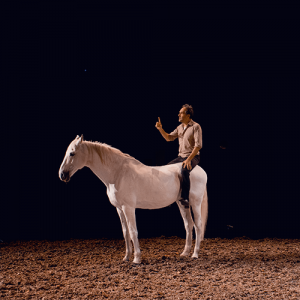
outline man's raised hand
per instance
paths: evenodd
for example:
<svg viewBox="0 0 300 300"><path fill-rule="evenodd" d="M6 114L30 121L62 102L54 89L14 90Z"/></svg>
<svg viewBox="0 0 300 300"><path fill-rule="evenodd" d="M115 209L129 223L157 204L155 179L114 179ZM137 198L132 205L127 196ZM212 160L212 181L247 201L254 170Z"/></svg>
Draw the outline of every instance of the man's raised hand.
<svg viewBox="0 0 300 300"><path fill-rule="evenodd" d="M158 117L158 123L157 121L155 127L158 129L162 129L162 125L160 119L160 117Z"/></svg>

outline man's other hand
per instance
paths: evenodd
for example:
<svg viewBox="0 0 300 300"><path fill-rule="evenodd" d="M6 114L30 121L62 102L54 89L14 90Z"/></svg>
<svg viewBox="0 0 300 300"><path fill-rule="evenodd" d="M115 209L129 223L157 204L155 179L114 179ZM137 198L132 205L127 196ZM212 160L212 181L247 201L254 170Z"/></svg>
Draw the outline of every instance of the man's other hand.
<svg viewBox="0 0 300 300"><path fill-rule="evenodd" d="M157 121L155 127L158 129L162 129L162 125L160 119L160 117L158 117L158 123Z"/></svg>
<svg viewBox="0 0 300 300"><path fill-rule="evenodd" d="M186 159L185 162L184 160L182 164L183 168L188 168L186 169L191 170L192 169L191 162L189 159Z"/></svg>

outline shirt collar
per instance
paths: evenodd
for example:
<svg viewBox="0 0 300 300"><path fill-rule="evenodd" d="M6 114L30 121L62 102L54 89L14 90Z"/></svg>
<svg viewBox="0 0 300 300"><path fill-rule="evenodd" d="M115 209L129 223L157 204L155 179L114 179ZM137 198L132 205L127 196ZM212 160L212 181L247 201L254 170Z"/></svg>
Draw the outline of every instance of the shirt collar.
<svg viewBox="0 0 300 300"><path fill-rule="evenodd" d="M194 122L195 121L191 120L190 121L187 125L189 126L193 126ZM183 127L186 125L182 124Z"/></svg>

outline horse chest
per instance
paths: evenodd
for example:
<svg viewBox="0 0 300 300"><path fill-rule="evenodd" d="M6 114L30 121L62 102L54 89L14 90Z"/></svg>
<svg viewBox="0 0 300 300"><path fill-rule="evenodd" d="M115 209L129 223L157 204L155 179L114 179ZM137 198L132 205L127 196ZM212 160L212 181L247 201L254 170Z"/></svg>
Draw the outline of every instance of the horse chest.
<svg viewBox="0 0 300 300"><path fill-rule="evenodd" d="M108 184L107 190L107 194L112 205L113 205L118 208L122 208L121 207L120 203L117 200L116 195L117 191L114 184Z"/></svg>

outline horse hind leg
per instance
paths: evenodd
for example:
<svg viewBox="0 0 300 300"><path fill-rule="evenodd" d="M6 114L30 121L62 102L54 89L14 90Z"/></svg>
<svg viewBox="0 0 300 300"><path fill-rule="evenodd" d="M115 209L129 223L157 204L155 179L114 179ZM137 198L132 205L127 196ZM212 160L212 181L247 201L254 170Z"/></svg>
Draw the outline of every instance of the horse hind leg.
<svg viewBox="0 0 300 300"><path fill-rule="evenodd" d="M193 210L195 226L196 238L194 251L192 257L194 258L198 258L198 254L200 249L201 235L201 231L202 223L200 211L201 211L201 206L199 205L195 206L193 206Z"/></svg>
<svg viewBox="0 0 300 300"><path fill-rule="evenodd" d="M191 214L190 209L183 208L185 207L177 201L176 202L179 208L181 215L183 219L184 224L186 231L186 242L184 250L181 254L181 256L188 256L190 252L192 245L192 236L194 224Z"/></svg>
<svg viewBox="0 0 300 300"><path fill-rule="evenodd" d="M123 234L125 241L126 249L126 253L124 259L123 257L123 261L128 261L130 257L132 254L132 245L130 239L129 229L128 228L126 219L124 214L122 210L118 208L117 207L117 211L120 218Z"/></svg>
<svg viewBox="0 0 300 300"><path fill-rule="evenodd" d="M137 228L136 227L136 221L135 212L135 208L130 207L126 206L123 206L123 211L126 218L130 236L132 241L134 245L134 258L133 263L137 264L141 263L141 253L139 245Z"/></svg>
<svg viewBox="0 0 300 300"><path fill-rule="evenodd" d="M200 244L203 239L204 241L204 235L207 219L208 206L207 197L207 192L205 188L205 192L203 197L201 205L197 205L193 206L194 220L195 223L196 239L194 252L192 256L194 258L198 258L198 254L200 249Z"/></svg>

